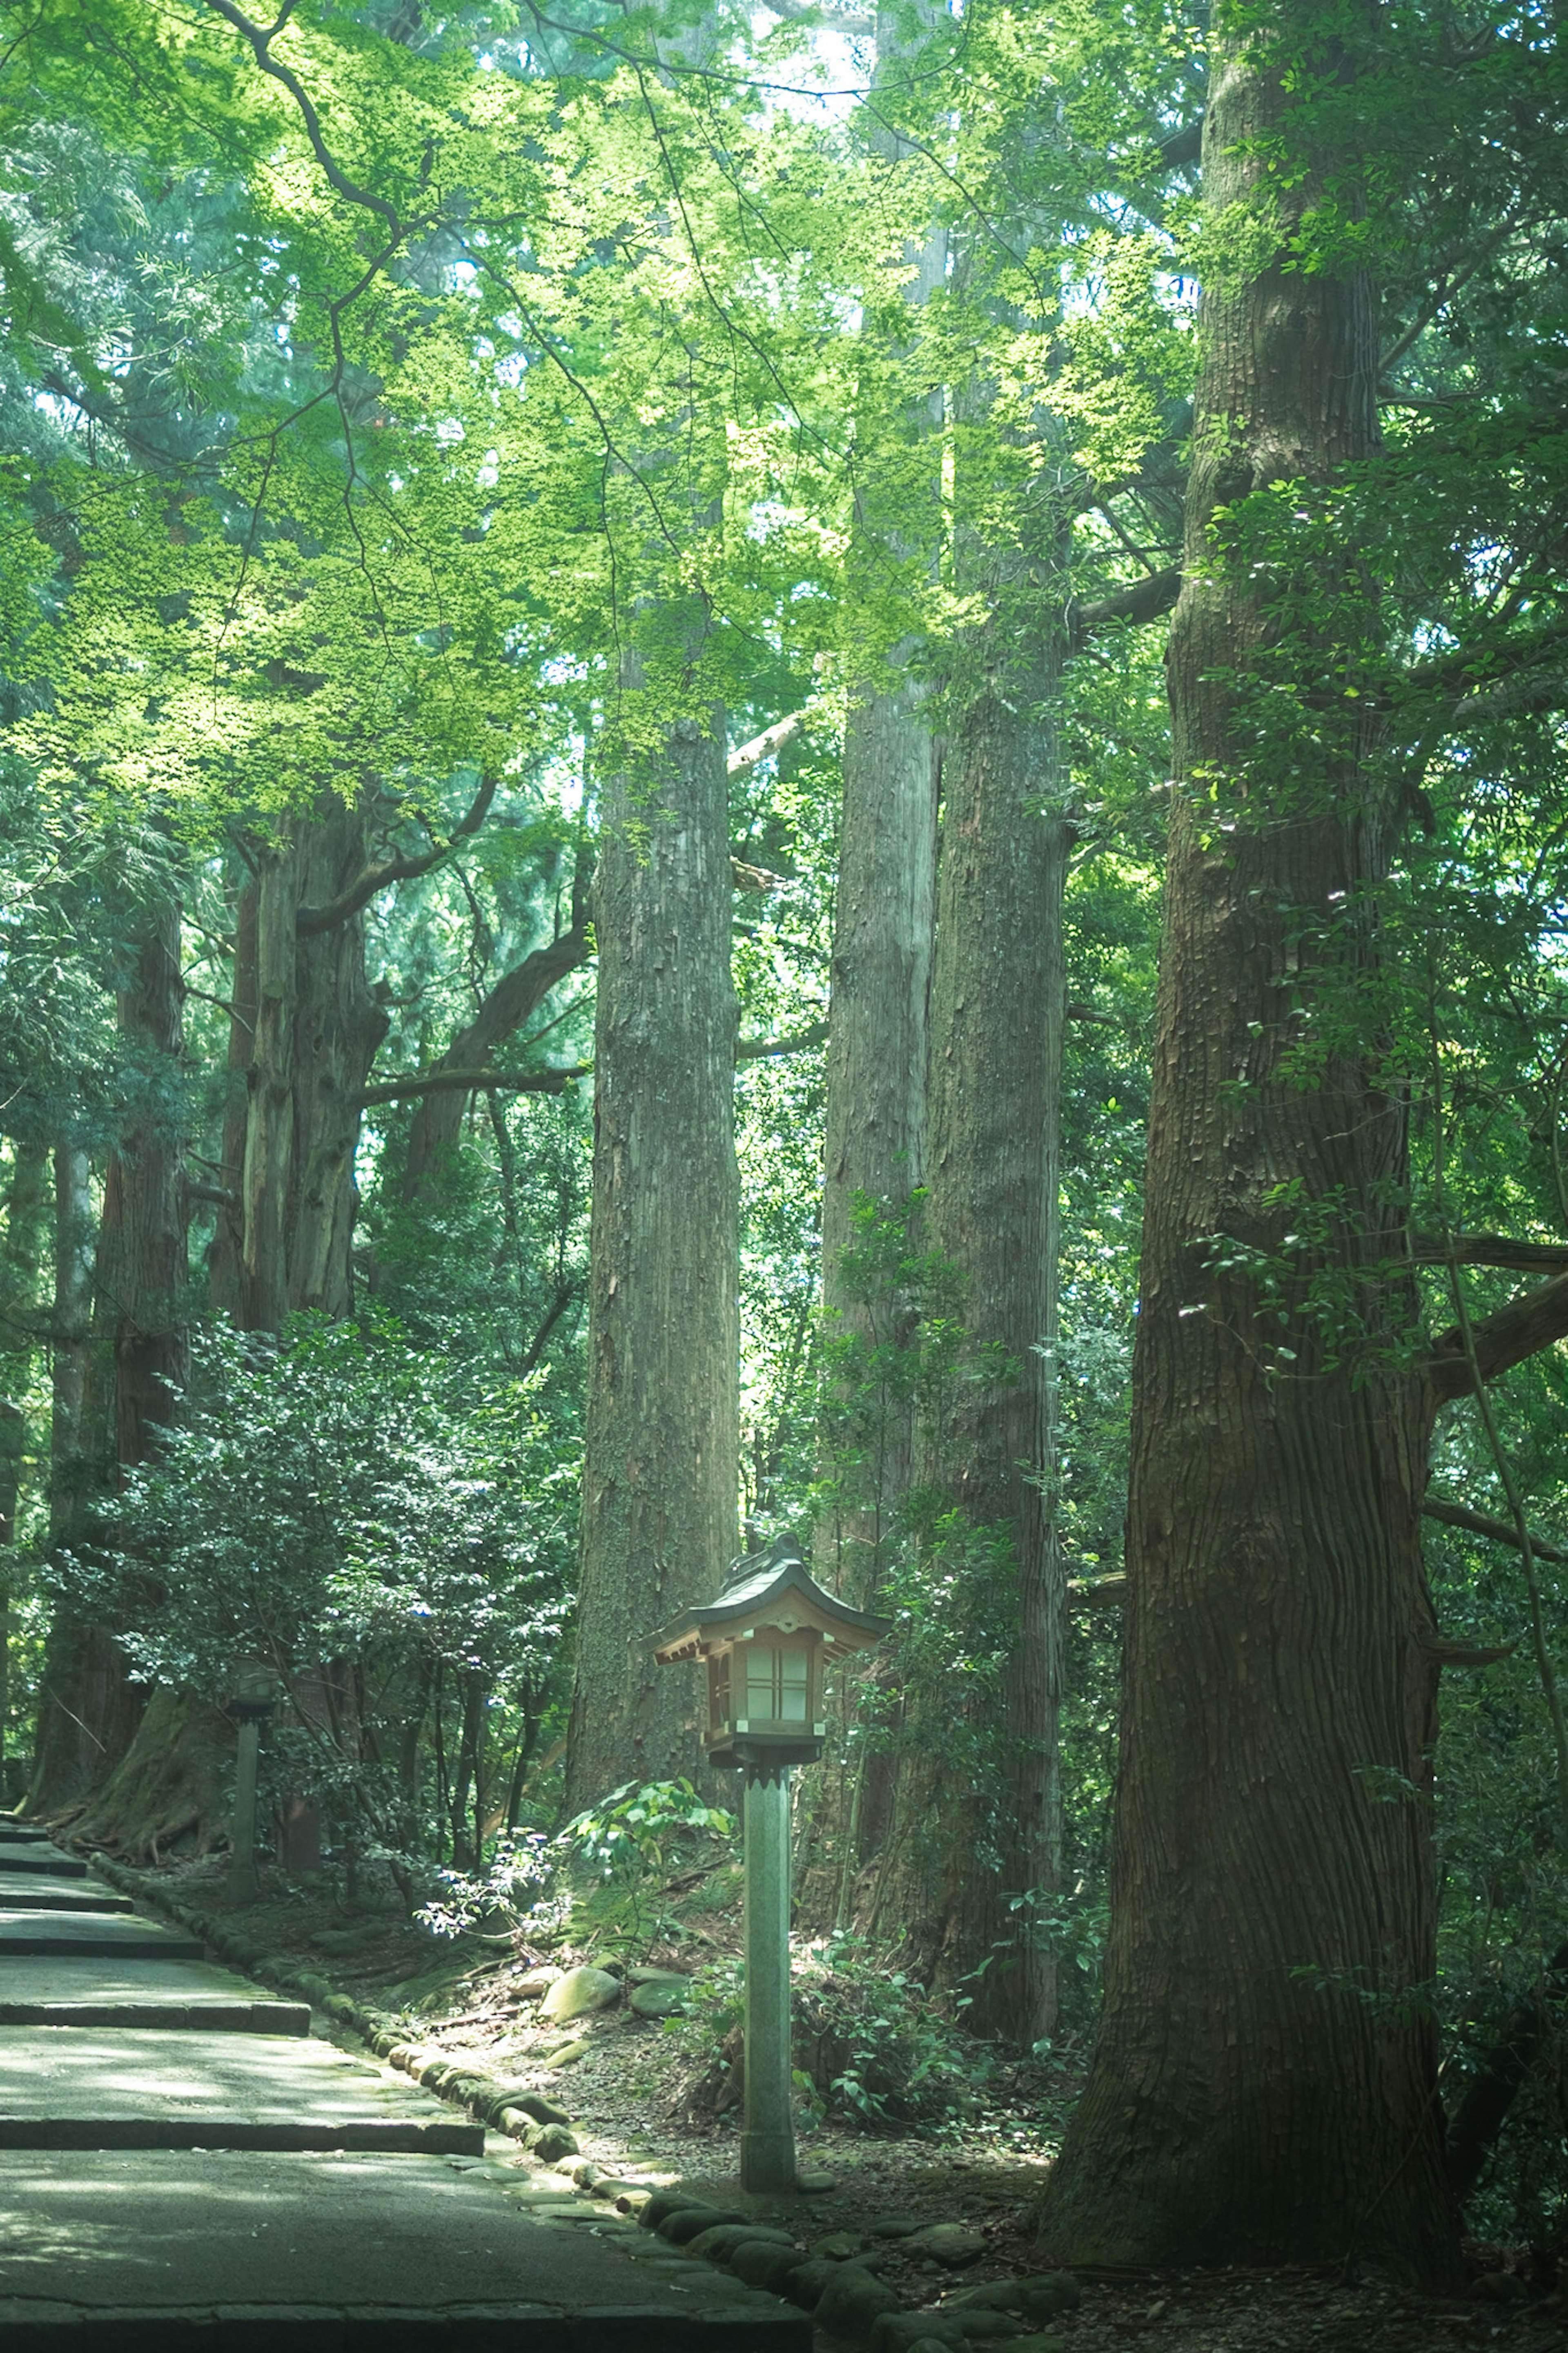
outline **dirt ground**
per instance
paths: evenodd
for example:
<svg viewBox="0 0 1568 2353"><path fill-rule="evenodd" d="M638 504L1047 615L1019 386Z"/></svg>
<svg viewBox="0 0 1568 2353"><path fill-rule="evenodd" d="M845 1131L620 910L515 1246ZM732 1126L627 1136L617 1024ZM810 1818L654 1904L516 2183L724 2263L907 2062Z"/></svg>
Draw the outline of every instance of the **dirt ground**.
<svg viewBox="0 0 1568 2353"><path fill-rule="evenodd" d="M541 1951L510 1937L438 1939L391 1904L346 1911L328 1887L300 1890L264 1877L262 1905L229 1917L234 1927L368 2005L407 2020L413 2040L547 2094L570 2112L583 2158L617 2179L656 2188L683 2183L722 2202L736 2190L739 2119L695 2110L691 2093L712 2053L693 2031L615 2009L565 2028L544 2021L519 1983L540 1960L567 1967L588 1956L567 1939ZM1521 2353L1568 2347L1568 2292L1538 2273L1525 2250L1472 2248L1465 2293L1436 2299L1366 2273L1286 2269L1172 2274L1079 2272L1082 2305L1049 2323L1065 2353L1166 2353L1176 2345L1202 2353L1437 2353L1440 2348L1506 2346ZM998 2073L987 2106L943 2140L855 2131L830 2121L800 2139L801 2163L833 2185L777 2200L750 2202L761 2217L784 2224L807 2249L841 2232L858 2239L883 2221L959 2222L984 2236L985 2253L961 2273L916 2264L888 2241L881 2273L908 2306L934 2305L956 2286L1050 2269L1024 2220L1053 2158L1066 2078L1021 2068ZM210 1914L220 1903L225 1866L213 1862L174 1867L157 1876L171 1894ZM686 1944L648 1956L690 1968L696 1947ZM714 1917L700 1935L704 1948L717 1949L730 1923ZM586 2046L564 2065L551 2061L567 2037Z"/></svg>

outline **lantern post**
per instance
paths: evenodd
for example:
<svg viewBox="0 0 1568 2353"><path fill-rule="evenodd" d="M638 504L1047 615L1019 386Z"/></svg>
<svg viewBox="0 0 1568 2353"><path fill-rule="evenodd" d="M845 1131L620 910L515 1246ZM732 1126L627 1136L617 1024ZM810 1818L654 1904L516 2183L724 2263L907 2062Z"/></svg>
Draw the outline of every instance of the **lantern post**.
<svg viewBox="0 0 1568 2353"><path fill-rule="evenodd" d="M273 1712L279 1694L279 1679L265 1667L251 1667L237 1675L229 1705L238 1723L234 1811L231 1831L232 1857L227 1900L231 1909L256 1904L259 1896L256 1848L260 1726Z"/></svg>
<svg viewBox="0 0 1568 2353"><path fill-rule="evenodd" d="M793 1766L820 1759L826 1736L822 1698L823 1667L879 1640L891 1621L847 1608L811 1577L795 1540L784 1535L765 1551L733 1561L724 1587L713 1601L693 1607L656 1639L658 1662L702 1662L708 1672L707 1751L709 1762L743 1774L745 2015L741 2185L748 2191L775 2192L797 2186L791 2097L789 1775Z"/></svg>

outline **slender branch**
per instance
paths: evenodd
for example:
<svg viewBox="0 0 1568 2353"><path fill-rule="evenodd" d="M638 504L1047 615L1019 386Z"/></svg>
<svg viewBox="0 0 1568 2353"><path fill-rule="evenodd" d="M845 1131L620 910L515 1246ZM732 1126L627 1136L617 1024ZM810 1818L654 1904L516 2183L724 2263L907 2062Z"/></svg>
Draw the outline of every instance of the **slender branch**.
<svg viewBox="0 0 1568 2353"><path fill-rule="evenodd" d="M1423 1234L1412 1237L1411 1256L1417 1264L1476 1264L1526 1271L1568 1270L1568 1243L1539 1243L1484 1233L1456 1238L1450 1245L1441 1236Z"/></svg>
<svg viewBox="0 0 1568 2353"><path fill-rule="evenodd" d="M330 185L348 202L371 211L386 221L399 240L407 233L398 213L391 202L347 177L327 147L314 103L291 69L271 56L268 44L284 25L290 11L284 9L273 25L265 28L254 23L232 0L205 0L205 5L240 33L253 50L261 71L280 83L295 101L314 155Z"/></svg>
<svg viewBox="0 0 1568 2353"><path fill-rule="evenodd" d="M441 1092L454 1091L561 1093L595 1073L592 1062L525 1072L505 1072L484 1068L440 1068L384 1082L362 1092L355 1100L363 1108ZM825 1020L783 1039L742 1038L736 1043L735 1062L781 1057L811 1049L826 1040L827 1026Z"/></svg>
<svg viewBox="0 0 1568 2353"><path fill-rule="evenodd" d="M1105 626L1123 620L1138 626L1160 617L1174 607L1182 583L1181 568L1172 566L1089 604L1074 607L1069 616L1069 636L1074 648L1080 647L1088 637Z"/></svg>
<svg viewBox="0 0 1568 2353"><path fill-rule="evenodd" d="M447 841L418 856L388 860L366 869L336 898L321 905L300 907L296 917L296 930L300 937L317 936L347 922L382 891L399 881L421 876L442 863L463 839L476 832L487 816L497 789L497 778L485 776L469 807Z"/></svg>
<svg viewBox="0 0 1568 2353"><path fill-rule="evenodd" d="M389 1081L363 1091L356 1099L362 1108L450 1091L562 1093L594 1072L592 1063L557 1067L529 1072L509 1072L485 1069L440 1069Z"/></svg>
<svg viewBox="0 0 1568 2353"><path fill-rule="evenodd" d="M775 723L768 729L730 753L727 763L727 774L731 777L742 775L774 754L787 744L800 729L807 714L802 709Z"/></svg>
<svg viewBox="0 0 1568 2353"><path fill-rule="evenodd" d="M737 1063L763 1059L779 1058L812 1049L825 1041L827 1035L827 1023L824 1019L803 1030L781 1039L742 1038L737 1041L735 1059Z"/></svg>
<svg viewBox="0 0 1568 2353"><path fill-rule="evenodd" d="M1517 1297L1492 1315L1470 1322L1473 1346L1468 1347L1460 1324L1440 1335L1425 1370L1435 1398L1441 1402L1471 1393L1478 1379L1485 1384L1568 1335L1568 1273Z"/></svg>
<svg viewBox="0 0 1568 2353"><path fill-rule="evenodd" d="M1516 1525L1443 1498L1426 1498L1421 1505L1422 1515L1518 1549L1521 1547ZM1568 1563L1568 1550L1554 1546L1531 1530L1530 1542L1533 1556L1560 1564Z"/></svg>

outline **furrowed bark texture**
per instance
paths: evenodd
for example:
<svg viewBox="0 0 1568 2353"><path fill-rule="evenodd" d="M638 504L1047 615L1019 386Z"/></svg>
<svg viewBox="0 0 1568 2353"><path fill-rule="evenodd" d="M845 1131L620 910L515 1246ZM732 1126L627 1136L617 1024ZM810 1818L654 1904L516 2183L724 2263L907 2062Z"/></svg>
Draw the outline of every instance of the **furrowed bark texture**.
<svg viewBox="0 0 1568 2353"><path fill-rule="evenodd" d="M1053 1498L1055 1375L1056 1326L1061 1078L1067 996L1061 920L1070 827L1038 807L1057 774L1054 661L1026 681L988 688L971 704L946 762L931 1026L929 1243L965 1276L962 1314L971 1344L1001 1351L1017 1366L1016 1381L963 1394L934 1468L972 1527L996 1539L1007 1557L1006 1589L980 1605L1013 1610L1012 1648L1000 1696L1001 1759L986 1745L983 1769L942 1803L939 1976L949 1984L965 1978L976 2031L1034 2042L1055 2026L1056 1966L1008 1899L1031 1891L1048 1900L1058 1885L1061 1829L1058 1746L1066 1587Z"/></svg>
<svg viewBox="0 0 1568 2353"><path fill-rule="evenodd" d="M1177 762L1151 1111L1142 1298L1134 1360L1124 1688L1104 2014L1091 2073L1041 2207L1042 2239L1066 2261L1154 2265L1376 2258L1428 2281L1455 2275L1458 2232L1444 2167L1434 2031L1416 1995L1435 1970L1435 1891L1427 1796L1436 1684L1418 1522L1433 1395L1377 1343L1408 1333L1415 1303L1373 1271L1404 1252L1405 1113L1336 1025L1373 972L1376 934L1370 907L1388 851L1353 715L1322 712L1321 765L1306 774L1232 698L1290 616L1264 610L1246 564L1231 568L1205 537L1215 508L1269 481L1326 479L1376 449L1374 306L1358 276L1277 268L1205 290L1186 562L1169 657ZM1268 56L1229 33L1217 42L1205 136L1205 201L1213 216L1248 199L1258 167L1237 144L1270 138L1289 105ZM1297 1306L1314 1274L1348 1285L1373 1334L1354 1365L1338 1358L1310 1315L1271 1314L1246 1257L1253 1250L1286 1269ZM1275 189L1287 219L1312 193ZM1289 1067L1300 1048L1314 1053L1310 1084Z"/></svg>
<svg viewBox="0 0 1568 2353"><path fill-rule="evenodd" d="M323 930L300 931L300 909L331 905L368 865L370 810L327 797L312 818L292 821L279 841L261 854L238 905L229 1068L245 1075L245 1095L231 1110L225 1134L225 1182L232 1197L214 1240L214 1298L242 1329L279 1331L291 1311L310 1308L341 1318L352 1303L352 1240L357 1201L353 1167L361 1124L360 1098L388 1023L366 980L363 909Z"/></svg>
<svg viewBox="0 0 1568 2353"><path fill-rule="evenodd" d="M142 1103L108 1160L95 1271L95 1336L101 1345L87 1353L85 1393L76 1425L75 1477L65 1487L69 1511L56 1531L61 1542L82 1539L81 1514L108 1467L140 1463L156 1448L156 1430L175 1413L186 1382L188 1290L178 1074L184 1052L178 907L160 909L139 943L118 1003L118 1022L142 1091ZM115 1767L131 1744L142 1715L146 1694L128 1680L123 1653L105 1630L61 1610L51 1628L39 1695L35 1767L26 1810L57 1817ZM75 1291L80 1250L78 1155L67 1154L59 1170L58 1297L69 1304L65 1331L79 1329ZM74 1342L67 1341L56 1402L71 1409Z"/></svg>
<svg viewBox="0 0 1568 2353"><path fill-rule="evenodd" d="M15 1142L7 1198L4 1249L0 1252L0 1366L4 1366L3 1394L0 1398L0 1545L13 1545L27 1444L27 1425L24 1401L34 1345L28 1329L36 1298L40 1254L46 1226L49 1154L43 1143L22 1140ZM9 1722L10 1585L0 1583L0 1761L4 1757Z"/></svg>
<svg viewBox="0 0 1568 2353"><path fill-rule="evenodd" d="M714 1590L737 1546L738 1429L737 1177L732 1133L737 1011L731 974L731 903L724 733L718 713L711 723L680 723L655 775L615 777L607 787L594 897L598 956L587 1409L574 1694L568 1749L566 1808L579 1811L620 1784L694 1774L700 1760L701 1676L653 1664L650 1638L685 1605Z"/></svg>

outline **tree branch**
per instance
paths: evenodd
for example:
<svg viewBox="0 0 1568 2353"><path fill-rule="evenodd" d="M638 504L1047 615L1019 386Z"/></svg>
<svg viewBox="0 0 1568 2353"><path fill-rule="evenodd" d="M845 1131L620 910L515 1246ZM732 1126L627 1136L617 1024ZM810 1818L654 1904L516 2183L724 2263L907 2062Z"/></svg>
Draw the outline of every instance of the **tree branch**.
<svg viewBox="0 0 1568 2353"><path fill-rule="evenodd" d="M1415 1262L1425 1264L1468 1263L1540 1271L1568 1269L1568 1243L1539 1243L1484 1233L1450 1239L1436 1235L1413 1236L1411 1255Z"/></svg>
<svg viewBox="0 0 1568 2353"><path fill-rule="evenodd" d="M205 5L241 34L252 49L261 71L279 82L295 101L315 159L331 186L346 201L371 211L386 222L400 241L408 232L391 202L347 177L327 148L315 105L291 69L270 56L269 42L284 25L291 9L285 7L272 26L264 27L254 23L232 0L205 0Z"/></svg>
<svg viewBox="0 0 1568 2353"><path fill-rule="evenodd" d="M1489 1382L1568 1334L1568 1273L1520 1296L1490 1316L1475 1321L1472 1327L1477 1370L1482 1382ZM1440 1401L1471 1394L1476 1388L1462 1330L1456 1325L1441 1335L1425 1371L1435 1398Z"/></svg>
<svg viewBox="0 0 1568 2353"><path fill-rule="evenodd" d="M593 1064L580 1064L525 1072L509 1072L485 1069L437 1069L384 1082L362 1092L356 1100L363 1108L447 1091L563 1093L578 1082L592 1075Z"/></svg>
<svg viewBox="0 0 1568 2353"><path fill-rule="evenodd" d="M735 1058L737 1064L756 1060L781 1057L811 1049L822 1043L827 1036L827 1023L824 1019L803 1030L782 1039L772 1039L759 1037L739 1039L737 1042Z"/></svg>
<svg viewBox="0 0 1568 2353"><path fill-rule="evenodd" d="M316 936L348 922L382 891L401 881L413 879L432 871L449 856L459 843L478 830L489 811L497 789L497 778L483 777L471 805L447 841L416 857L387 860L365 870L342 892L327 903L300 908L296 921L297 934L302 937Z"/></svg>
<svg viewBox="0 0 1568 2353"><path fill-rule="evenodd" d="M506 1072L485 1068L439 1067L372 1086L356 1098L362 1108L447 1091L563 1093L572 1085L593 1075L595 1065L585 1063L526 1072ZM743 1038L737 1041L735 1062L785 1056L823 1043L828 1031L826 1020L784 1039Z"/></svg>
<svg viewBox="0 0 1568 2353"><path fill-rule="evenodd" d="M802 709L775 723L768 729L730 753L727 761L727 775L731 777L743 774L773 755L785 745L800 729L807 713Z"/></svg>
<svg viewBox="0 0 1568 2353"><path fill-rule="evenodd" d="M1442 1498L1426 1498L1421 1505L1422 1515L1518 1549L1521 1549L1518 1533L1513 1525ZM1552 1545L1531 1531L1531 1547L1535 1556L1558 1563L1568 1563L1568 1550Z"/></svg>
<svg viewBox="0 0 1568 2353"><path fill-rule="evenodd" d="M1173 608L1183 582L1181 568L1172 566L1089 604L1071 607L1068 623L1070 643L1077 649L1098 629L1121 620L1139 626L1158 618Z"/></svg>

